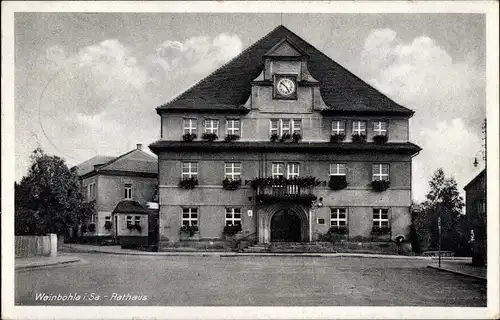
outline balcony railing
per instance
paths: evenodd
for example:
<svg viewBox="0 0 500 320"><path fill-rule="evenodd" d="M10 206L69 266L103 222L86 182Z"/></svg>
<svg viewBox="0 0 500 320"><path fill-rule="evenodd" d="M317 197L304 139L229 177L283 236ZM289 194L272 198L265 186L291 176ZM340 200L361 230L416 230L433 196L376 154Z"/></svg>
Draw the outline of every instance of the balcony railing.
<svg viewBox="0 0 500 320"><path fill-rule="evenodd" d="M247 181L255 191L257 202L270 202L286 200L309 201L317 199L313 192L314 187L323 182L313 177L300 177L298 178L293 178L289 179L281 178L257 178L253 180Z"/></svg>

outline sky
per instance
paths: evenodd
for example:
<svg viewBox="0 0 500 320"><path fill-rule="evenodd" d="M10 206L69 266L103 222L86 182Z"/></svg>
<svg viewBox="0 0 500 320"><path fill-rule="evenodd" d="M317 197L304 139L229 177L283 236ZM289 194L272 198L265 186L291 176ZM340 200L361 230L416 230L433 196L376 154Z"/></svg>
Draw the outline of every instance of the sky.
<svg viewBox="0 0 500 320"><path fill-rule="evenodd" d="M486 48L485 17L481 14L282 14L162 13L15 13L15 180L20 180L26 173L30 163L30 153L39 146L47 153L62 156L71 167L96 155L117 156L134 148L137 143L147 145L160 138L160 119L155 109L210 73L275 28L281 23L346 68L398 103L415 111L410 121L410 140L424 149L413 160L412 174L413 200L423 201L428 190L428 182L436 169L443 168L446 174L456 179L460 190L484 167L481 154L482 137L481 126L486 116L485 95L486 90L485 63ZM472 165L475 156L481 161L477 168Z"/></svg>

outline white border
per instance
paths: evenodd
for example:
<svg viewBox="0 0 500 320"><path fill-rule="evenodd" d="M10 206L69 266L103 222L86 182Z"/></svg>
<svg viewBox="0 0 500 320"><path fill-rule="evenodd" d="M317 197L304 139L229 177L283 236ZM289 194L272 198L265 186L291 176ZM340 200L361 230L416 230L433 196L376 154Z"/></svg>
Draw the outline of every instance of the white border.
<svg viewBox="0 0 500 320"><path fill-rule="evenodd" d="M357 319L361 318L454 319L470 319L489 318L494 319L499 317L499 249L498 228L499 224L498 175L499 134L498 111L499 99L498 30L499 26L498 3L494 1L462 1L458 2L444 1L421 2L415 1L303 2L222 2L106 2L2 2L2 146L2 290L2 318L35 319L45 318L68 319L81 319L98 318L121 319L126 315L130 318L185 319L217 318L222 319L246 319L309 318L313 319L334 318ZM314 12L325 13L485 13L487 18L487 91L488 147L488 262L488 308L430 307L164 307L25 307L14 306L13 206L14 156L14 65L14 12L100 12L122 12L275 12L298 13Z"/></svg>

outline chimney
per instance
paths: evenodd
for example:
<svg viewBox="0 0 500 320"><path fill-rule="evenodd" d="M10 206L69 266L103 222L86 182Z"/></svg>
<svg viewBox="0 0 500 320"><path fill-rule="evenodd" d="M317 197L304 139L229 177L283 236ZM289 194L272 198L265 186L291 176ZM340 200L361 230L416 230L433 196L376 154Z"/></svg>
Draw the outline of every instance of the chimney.
<svg viewBox="0 0 500 320"><path fill-rule="evenodd" d="M138 150L142 150L142 144L137 144L137 148Z"/></svg>

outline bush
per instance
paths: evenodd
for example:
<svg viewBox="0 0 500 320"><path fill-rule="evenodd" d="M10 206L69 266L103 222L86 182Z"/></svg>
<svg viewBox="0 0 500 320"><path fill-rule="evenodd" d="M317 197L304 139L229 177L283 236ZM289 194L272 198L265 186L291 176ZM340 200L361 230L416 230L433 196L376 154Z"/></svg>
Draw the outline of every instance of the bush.
<svg viewBox="0 0 500 320"><path fill-rule="evenodd" d="M86 233L88 229L87 226L88 225L81 225L81 228L80 229L82 234Z"/></svg>
<svg viewBox="0 0 500 320"><path fill-rule="evenodd" d="M338 234L346 234L348 233L348 229L347 226L332 226L328 231L329 233Z"/></svg>
<svg viewBox="0 0 500 320"><path fill-rule="evenodd" d="M96 225L93 223L92 223L88 225L88 231L91 232L95 232L96 228Z"/></svg>
<svg viewBox="0 0 500 320"><path fill-rule="evenodd" d="M272 135L271 133L270 140L271 142L275 142L277 141L279 137L277 133L273 133Z"/></svg>
<svg viewBox="0 0 500 320"><path fill-rule="evenodd" d="M383 227L373 226L372 229L371 233L375 235L382 235L390 233L391 229L392 228L387 227Z"/></svg>
<svg viewBox="0 0 500 320"><path fill-rule="evenodd" d="M237 224L239 225L227 225L225 226L223 231L225 235L229 236L233 236L237 233L241 231L242 231L242 229L241 225Z"/></svg>
<svg viewBox="0 0 500 320"><path fill-rule="evenodd" d="M179 185L182 188L187 189L191 189L195 188L196 185L198 185L198 180L194 177L189 178L181 179Z"/></svg>
<svg viewBox="0 0 500 320"><path fill-rule="evenodd" d="M187 133L183 135L183 140L185 141L189 141L187 142L195 140L197 137L197 135L193 133L189 134L190 133Z"/></svg>
<svg viewBox="0 0 500 320"><path fill-rule="evenodd" d="M229 190L234 190L238 189L241 185L241 180L239 179L236 180L228 179L227 178L222 181L223 187L224 189Z"/></svg>
<svg viewBox="0 0 500 320"><path fill-rule="evenodd" d="M241 137L238 135L232 134L227 134L229 135L226 135L225 140L226 142L235 141L233 140L237 140Z"/></svg>
<svg viewBox="0 0 500 320"><path fill-rule="evenodd" d="M206 140L210 142L214 141L218 139L218 136L214 133L203 133L202 138L202 139Z"/></svg>
<svg viewBox="0 0 500 320"><path fill-rule="evenodd" d="M352 137L352 142L357 143L364 143L366 140L366 135L360 134L353 134Z"/></svg>
<svg viewBox="0 0 500 320"><path fill-rule="evenodd" d="M388 139L387 135L375 135L373 138L374 142L380 144L386 143L388 140Z"/></svg>
<svg viewBox="0 0 500 320"><path fill-rule="evenodd" d="M180 232L183 233L187 234L191 237L193 237L196 232L198 232L198 226L183 225L182 227L181 225Z"/></svg>
<svg viewBox="0 0 500 320"><path fill-rule="evenodd" d="M375 180L370 184L372 184L372 188L376 191L380 191L378 192L384 191L389 188L390 184L390 181L386 180Z"/></svg>
<svg viewBox="0 0 500 320"><path fill-rule="evenodd" d="M339 190L347 187L347 183L346 178L345 176L331 176L328 185L330 189L335 190Z"/></svg>
<svg viewBox="0 0 500 320"><path fill-rule="evenodd" d="M344 141L346 136L344 135L346 134L332 134L330 138L330 142L335 143Z"/></svg>
<svg viewBox="0 0 500 320"><path fill-rule="evenodd" d="M294 132L292 135L292 139L294 142L298 142L302 139L302 135L300 133Z"/></svg>
<svg viewBox="0 0 500 320"><path fill-rule="evenodd" d="M286 133L282 135L280 139L280 142L284 142L290 139L291 137L292 136L288 133Z"/></svg>

